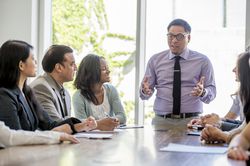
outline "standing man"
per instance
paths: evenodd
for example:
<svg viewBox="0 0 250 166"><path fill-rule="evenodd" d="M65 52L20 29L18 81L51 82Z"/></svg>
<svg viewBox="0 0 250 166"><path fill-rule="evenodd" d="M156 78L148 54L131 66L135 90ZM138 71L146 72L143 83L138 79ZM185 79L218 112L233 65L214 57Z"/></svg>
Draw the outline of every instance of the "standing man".
<svg viewBox="0 0 250 166"><path fill-rule="evenodd" d="M186 124L191 120L189 119L197 116L203 112L203 102L208 103L214 99L216 95L216 91L213 68L209 59L204 55L195 51L188 49L187 46L191 38L191 27L184 19L174 19L167 27L168 32L167 35L169 49L152 56L148 62L145 75L140 88L140 96L142 100L149 99L156 89L156 98L154 104L154 108L155 116L152 121L153 125L162 124L171 127L186 127Z"/></svg>
<svg viewBox="0 0 250 166"><path fill-rule="evenodd" d="M69 92L62 86L66 82L72 81L77 68L73 54L73 50L69 47L64 45L52 45L48 50L45 55L42 61L42 66L45 73L44 75L40 76L31 83L30 85L33 89L38 100L45 110L53 120L58 121L62 121L60 120L66 119L71 116L71 100Z"/></svg>

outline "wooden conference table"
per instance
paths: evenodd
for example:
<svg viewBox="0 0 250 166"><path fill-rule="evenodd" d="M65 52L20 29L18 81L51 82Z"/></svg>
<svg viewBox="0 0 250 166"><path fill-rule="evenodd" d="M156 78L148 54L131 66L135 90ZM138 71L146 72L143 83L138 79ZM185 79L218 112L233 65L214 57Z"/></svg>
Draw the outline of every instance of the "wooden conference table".
<svg viewBox="0 0 250 166"><path fill-rule="evenodd" d="M185 131L180 129L174 129L166 130L161 126L156 127L146 126L143 128L131 129L127 129L121 132L115 133L111 139L96 139L80 138L80 144L70 144L48 145L22 146L8 148L0 150L0 165L40 166L48 166L52 165L54 166L58 165L63 166L97 166L101 165L108 166L118 166L116 165L133 166L147 165L158 166L225 166L229 165L236 166L241 166L245 165L245 162L232 160L227 158L226 154L203 154L191 153L169 152L163 152L158 150L171 142L189 145L196 145L203 146L199 140L199 136L190 136L186 135Z"/></svg>

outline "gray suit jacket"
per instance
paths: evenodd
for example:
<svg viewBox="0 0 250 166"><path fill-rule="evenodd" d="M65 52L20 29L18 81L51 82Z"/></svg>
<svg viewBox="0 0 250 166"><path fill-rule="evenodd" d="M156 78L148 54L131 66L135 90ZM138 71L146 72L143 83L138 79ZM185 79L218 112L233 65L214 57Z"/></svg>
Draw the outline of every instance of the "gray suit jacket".
<svg viewBox="0 0 250 166"><path fill-rule="evenodd" d="M30 86L33 90L34 91L37 98L37 99L44 109L48 113L52 120L56 121L60 121L66 119L71 116L71 99L69 94L67 90L65 88L65 96L67 111L67 113L64 112L64 104L62 98L60 94L60 88L58 84L55 81L49 74L45 73L44 75L40 76L31 83Z"/></svg>

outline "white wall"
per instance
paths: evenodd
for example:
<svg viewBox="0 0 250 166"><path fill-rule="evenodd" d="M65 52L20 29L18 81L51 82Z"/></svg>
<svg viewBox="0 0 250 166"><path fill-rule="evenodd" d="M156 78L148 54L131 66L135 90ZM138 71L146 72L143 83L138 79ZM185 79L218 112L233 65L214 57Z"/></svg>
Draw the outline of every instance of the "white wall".
<svg viewBox="0 0 250 166"><path fill-rule="evenodd" d="M42 73L41 60L45 51L51 43L51 24L52 26L51 17L51 0L0 0L0 45L2 45L6 40L13 39L21 40L25 41L34 46L34 52L38 61L38 74Z"/></svg>
<svg viewBox="0 0 250 166"><path fill-rule="evenodd" d="M31 7L37 3L37 1L31 0L1 0L0 3L0 20L1 24L0 29L0 44L2 45L6 40L13 39L23 40L33 45L37 45L37 33L36 29L37 25L37 16L36 11L37 13L38 9Z"/></svg>

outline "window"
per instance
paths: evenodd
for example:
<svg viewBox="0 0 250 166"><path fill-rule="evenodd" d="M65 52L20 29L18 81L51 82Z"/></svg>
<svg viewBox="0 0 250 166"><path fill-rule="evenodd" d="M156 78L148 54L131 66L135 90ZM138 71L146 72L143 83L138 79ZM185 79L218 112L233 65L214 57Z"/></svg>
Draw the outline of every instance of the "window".
<svg viewBox="0 0 250 166"><path fill-rule="evenodd" d="M65 44L70 46L76 51L76 62L79 64L83 57L89 53L94 53L101 56L104 56L109 63L111 72L112 84L117 88L128 118L128 123L134 123L134 114L135 68L134 60L135 58L135 47L136 25L136 1L132 0L118 0L114 1L110 0L89 1L85 0L75 0L72 2L69 0L61 1L63 0L53 0L53 44ZM74 89L71 82L66 86L73 93Z"/></svg>

